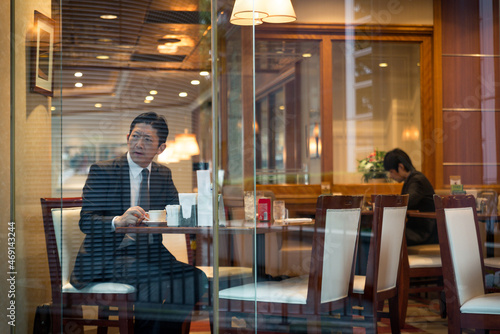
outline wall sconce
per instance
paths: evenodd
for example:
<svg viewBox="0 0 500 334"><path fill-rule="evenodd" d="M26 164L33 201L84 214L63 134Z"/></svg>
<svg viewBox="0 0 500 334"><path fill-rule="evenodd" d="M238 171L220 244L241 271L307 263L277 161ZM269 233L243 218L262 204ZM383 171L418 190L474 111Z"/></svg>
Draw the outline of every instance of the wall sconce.
<svg viewBox="0 0 500 334"><path fill-rule="evenodd" d="M418 128L414 125L412 125L404 128L402 132L402 140L407 141L415 141L419 139L419 137L420 133Z"/></svg>
<svg viewBox="0 0 500 334"><path fill-rule="evenodd" d="M311 130L312 135L309 139L309 154L311 158L319 158L321 154L322 148L322 146L320 136L320 132L319 125L318 123L314 123L314 125L312 131Z"/></svg>
<svg viewBox="0 0 500 334"><path fill-rule="evenodd" d="M233 9L230 21L232 24L245 26L262 24L263 22L272 23L286 23L296 21L296 15L291 0L236 0Z"/></svg>

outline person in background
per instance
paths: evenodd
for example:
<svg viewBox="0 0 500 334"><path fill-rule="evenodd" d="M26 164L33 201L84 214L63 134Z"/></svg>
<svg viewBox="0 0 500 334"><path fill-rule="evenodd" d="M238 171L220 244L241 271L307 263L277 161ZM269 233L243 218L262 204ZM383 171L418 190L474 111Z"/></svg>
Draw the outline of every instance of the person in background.
<svg viewBox="0 0 500 334"><path fill-rule="evenodd" d="M170 169L153 161L155 156L163 152L169 130L164 118L153 112L139 114L132 122L127 137L128 152L113 160L95 163L91 167L83 191L83 202L79 225L82 232L86 235L76 259L71 281L76 288L80 289L93 282L114 282L125 283L135 286L137 291L134 309L135 323L135 333L181 333L183 321L188 320L195 305L206 291L207 285L207 278L203 272L196 268L178 261L163 245L161 234L125 234L116 232L116 227L143 225L147 220L149 209L165 209L166 204L179 204L178 192L173 182Z"/></svg>
<svg viewBox="0 0 500 334"><path fill-rule="evenodd" d="M408 210L418 210L422 212L435 212L433 196L435 192L431 184L424 174L416 170L411 161L410 157L403 150L396 148L386 153L384 160L384 169L389 172L391 178L398 182L404 182L401 194L409 194ZM438 239L436 222L435 219L417 218L410 217L406 223L405 234L408 246L426 244L435 244L439 243Z"/></svg>

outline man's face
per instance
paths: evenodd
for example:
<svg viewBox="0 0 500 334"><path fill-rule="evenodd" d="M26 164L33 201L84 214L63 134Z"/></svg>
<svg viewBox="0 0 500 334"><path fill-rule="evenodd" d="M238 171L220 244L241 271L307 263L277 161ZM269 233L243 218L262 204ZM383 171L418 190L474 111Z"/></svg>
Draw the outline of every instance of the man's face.
<svg viewBox="0 0 500 334"><path fill-rule="evenodd" d="M402 182L406 179L402 174L404 171L404 167L403 169L402 164L399 164L398 169L399 170L391 169L389 170L389 174L391 178L398 182Z"/></svg>
<svg viewBox="0 0 500 334"><path fill-rule="evenodd" d="M156 155L162 153L166 146L165 142L159 145L159 138L157 134L157 130L153 128L150 124L137 123L131 133L127 135L127 142L128 150L133 161L140 166L144 168L148 166Z"/></svg>

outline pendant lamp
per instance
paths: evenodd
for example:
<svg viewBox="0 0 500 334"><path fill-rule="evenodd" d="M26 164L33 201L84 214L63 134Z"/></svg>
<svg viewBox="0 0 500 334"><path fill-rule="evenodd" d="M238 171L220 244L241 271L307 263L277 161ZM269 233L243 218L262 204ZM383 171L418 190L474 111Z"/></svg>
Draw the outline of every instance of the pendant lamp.
<svg viewBox="0 0 500 334"><path fill-rule="evenodd" d="M283 23L292 22L296 20L295 12L292 5L291 0L236 0L235 2L230 20L231 23L237 25L244 25L249 26L262 24L263 22L272 23Z"/></svg>
<svg viewBox="0 0 500 334"><path fill-rule="evenodd" d="M189 133L186 128L184 134L179 134L175 136L175 142L176 152L181 155L185 156L186 155L191 156L200 154L199 146L196 140L196 135Z"/></svg>
<svg viewBox="0 0 500 334"><path fill-rule="evenodd" d="M262 21L268 23L285 23L292 22L296 20L296 15L294 9L292 5L291 0L271 0L266 2L266 11L269 16L262 18Z"/></svg>
<svg viewBox="0 0 500 334"><path fill-rule="evenodd" d="M268 16L266 9L267 5L266 2L271 0L236 0L234 5L232 14L235 18L248 19L253 20L251 19L259 20L263 18Z"/></svg>

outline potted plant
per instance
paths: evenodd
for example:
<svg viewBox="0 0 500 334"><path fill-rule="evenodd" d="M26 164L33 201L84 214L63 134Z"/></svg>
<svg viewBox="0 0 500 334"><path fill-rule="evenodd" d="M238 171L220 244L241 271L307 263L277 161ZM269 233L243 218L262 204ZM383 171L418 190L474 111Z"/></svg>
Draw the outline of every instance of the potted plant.
<svg viewBox="0 0 500 334"><path fill-rule="evenodd" d="M384 156L387 152L383 151L376 150L362 160L359 160L358 169L359 172L363 173L362 180L365 182L388 182L388 177L383 165Z"/></svg>

